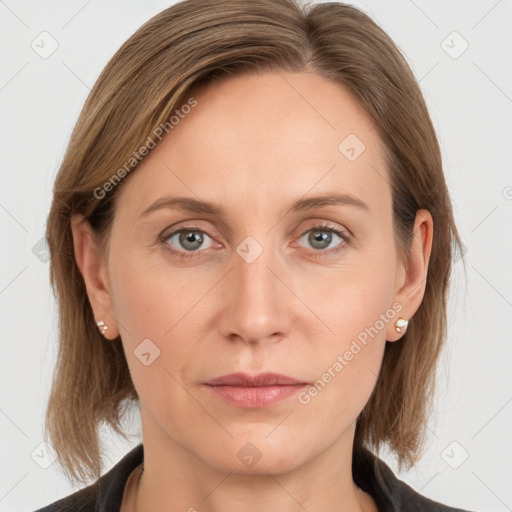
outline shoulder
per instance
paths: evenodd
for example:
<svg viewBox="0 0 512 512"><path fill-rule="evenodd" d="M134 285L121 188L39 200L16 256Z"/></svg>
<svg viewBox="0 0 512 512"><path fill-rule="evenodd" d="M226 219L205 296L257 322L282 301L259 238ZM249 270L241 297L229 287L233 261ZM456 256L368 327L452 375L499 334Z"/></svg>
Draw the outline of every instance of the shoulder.
<svg viewBox="0 0 512 512"><path fill-rule="evenodd" d="M118 511L121 505L126 482L130 474L143 460L143 446L142 443L134 448L128 453L115 465L105 474L92 484L72 494L35 511L36 512L56 512L72 510L78 512L111 512Z"/></svg>
<svg viewBox="0 0 512 512"><path fill-rule="evenodd" d="M390 468L379 458L367 449L363 447L354 447L352 470L355 483L364 491L373 497L379 510L383 512L398 512L414 510L420 510L424 512L470 512L462 509L453 508L430 499L420 494L404 482L398 479Z"/></svg>
<svg viewBox="0 0 512 512"><path fill-rule="evenodd" d="M96 483L95 483L72 494L35 511L36 512L58 512L68 510L72 510L78 512L94 512L96 508L97 496L97 492Z"/></svg>

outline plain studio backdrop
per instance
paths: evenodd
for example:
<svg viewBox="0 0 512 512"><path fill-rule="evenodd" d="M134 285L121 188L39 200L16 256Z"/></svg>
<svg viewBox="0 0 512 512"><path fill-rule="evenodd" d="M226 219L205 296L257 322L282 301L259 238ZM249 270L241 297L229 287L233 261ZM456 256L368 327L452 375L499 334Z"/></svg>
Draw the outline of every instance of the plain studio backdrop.
<svg viewBox="0 0 512 512"><path fill-rule="evenodd" d="M403 51L423 90L441 145L446 176L453 203L456 222L466 249L469 282L466 287L461 261L455 264L449 311L449 341L441 359L435 413L429 420L426 455L413 470L398 474L392 455L383 452L382 457L406 483L433 500L472 510L501 512L512 509L512 271L512 243L510 227L512 218L512 2L508 0L455 1L383 0L352 2L376 19ZM133 1L51 0L40 4L26 0L1 0L0 5L1 66L0 71L1 164L0 211L1 239L0 292L1 321L0 472L0 511L31 511L77 490L64 479L43 441L43 420L55 360L57 313L49 283L47 254L42 240L51 199L52 185L76 119L89 92L103 67L123 42L145 21L173 3L160 0ZM129 444L114 437L108 430L102 433L108 455L106 471L140 441L140 418L137 412L126 423L133 436Z"/></svg>

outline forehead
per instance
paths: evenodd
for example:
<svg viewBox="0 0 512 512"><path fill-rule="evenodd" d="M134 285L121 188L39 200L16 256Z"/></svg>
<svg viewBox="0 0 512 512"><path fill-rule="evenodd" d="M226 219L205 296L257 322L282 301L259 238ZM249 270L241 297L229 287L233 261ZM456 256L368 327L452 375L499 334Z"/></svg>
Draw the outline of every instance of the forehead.
<svg viewBox="0 0 512 512"><path fill-rule="evenodd" d="M216 82L193 95L197 103L143 160L123 188L122 193L132 207L142 211L148 204L164 194L187 195L209 201L236 205L238 209L250 207L256 211L266 207L278 197L285 203L306 195L330 192L349 193L370 204L386 199L384 192L390 193L383 157L383 148L372 121L347 89L314 73L290 73L281 71L238 76Z"/></svg>

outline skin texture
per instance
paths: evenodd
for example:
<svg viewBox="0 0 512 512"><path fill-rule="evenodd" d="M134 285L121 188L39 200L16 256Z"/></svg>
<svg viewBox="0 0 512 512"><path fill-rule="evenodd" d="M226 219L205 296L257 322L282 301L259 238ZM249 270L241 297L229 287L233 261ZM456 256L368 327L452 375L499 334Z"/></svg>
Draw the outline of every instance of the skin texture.
<svg viewBox="0 0 512 512"><path fill-rule="evenodd" d="M137 510L260 511L377 511L373 500L353 484L351 466L355 421L372 393L380 367L386 342L401 339L393 324L399 316L410 320L423 299L432 239L432 218L426 210L418 211L411 255L406 267L397 260L392 227L392 198L380 140L372 121L344 88L314 73L267 72L236 77L216 83L194 95L199 104L160 142L121 185L106 258L98 254L90 228L79 216L73 219L76 259L83 275L96 320L103 318L109 327L105 337L113 339L120 333L134 384L140 398L145 457L142 481L126 493L122 510ZM358 334L373 325L394 303L403 308L305 405L294 396L264 409L246 409L225 403L202 384L209 379L237 371L255 374L272 371L314 383L347 351ZM162 208L140 217L149 204L169 194L216 202L225 211L221 216ZM335 192L351 194L368 204L368 210L348 205L333 205L298 212L290 211L292 201ZM365 144L365 150L352 162L337 147L351 133ZM133 353L145 338L160 349L160 355L147 367ZM170 235L185 227L203 231L203 243L180 242L179 235L159 241L160 234ZM352 236L349 244L324 228L316 228L332 239L315 243L315 227L324 223ZM238 254L239 246L254 252L256 245L241 244L250 235L264 251L250 264ZM237 454L250 442L262 457L249 468ZM194 256L185 261L165 248Z"/></svg>

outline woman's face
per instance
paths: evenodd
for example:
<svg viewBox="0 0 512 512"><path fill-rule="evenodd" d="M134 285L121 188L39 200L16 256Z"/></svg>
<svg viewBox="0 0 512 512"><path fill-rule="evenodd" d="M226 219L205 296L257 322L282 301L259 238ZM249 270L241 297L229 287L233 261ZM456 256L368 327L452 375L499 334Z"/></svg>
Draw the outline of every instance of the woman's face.
<svg viewBox="0 0 512 512"><path fill-rule="evenodd" d="M386 341L399 339L393 324L399 316L410 318L420 302L408 303L405 292L406 272L398 261L393 238L391 191L378 133L369 118L344 88L312 73L269 72L221 81L195 95L196 104L119 187L116 214L112 227L106 271L111 302L107 307L119 329L133 381L140 398L144 435L174 445L209 466L225 471L277 473L295 468L337 444L352 443L356 419L371 395L379 372ZM253 375L273 371L309 384L295 387L287 398L275 399L276 389L232 393L230 400L205 382L237 371ZM314 198L345 196L345 202Z"/></svg>

